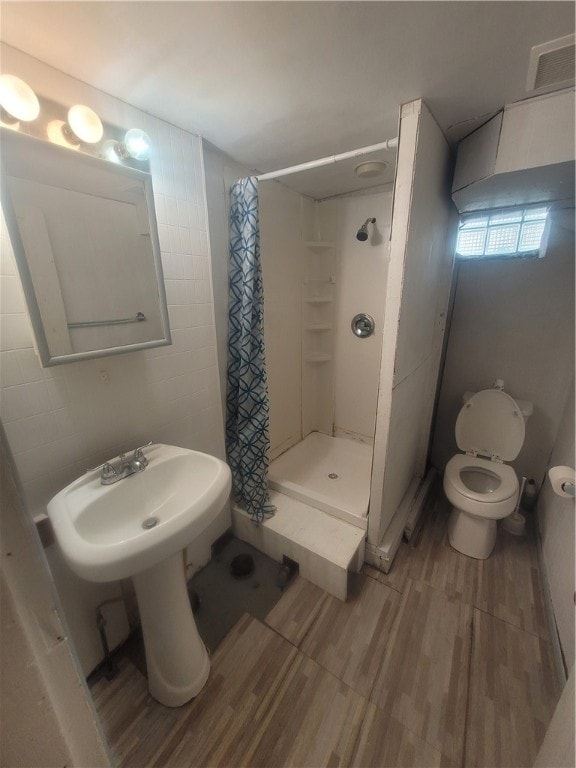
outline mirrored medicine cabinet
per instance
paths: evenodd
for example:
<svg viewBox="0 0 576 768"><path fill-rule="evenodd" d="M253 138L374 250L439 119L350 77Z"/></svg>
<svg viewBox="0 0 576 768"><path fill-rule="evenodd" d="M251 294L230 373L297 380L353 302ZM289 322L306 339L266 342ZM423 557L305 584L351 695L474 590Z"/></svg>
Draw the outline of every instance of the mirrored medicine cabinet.
<svg viewBox="0 0 576 768"><path fill-rule="evenodd" d="M2 205L33 328L42 365L49 366L165 345L171 342L150 174L2 128L1 137L2 173Z"/></svg>

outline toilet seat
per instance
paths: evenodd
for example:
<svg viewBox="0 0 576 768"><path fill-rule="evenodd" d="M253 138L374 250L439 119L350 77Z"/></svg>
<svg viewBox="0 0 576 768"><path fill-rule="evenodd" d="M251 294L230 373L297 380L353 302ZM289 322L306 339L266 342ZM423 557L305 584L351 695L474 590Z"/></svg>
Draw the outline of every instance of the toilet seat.
<svg viewBox="0 0 576 768"><path fill-rule="evenodd" d="M463 454L457 454L446 464L445 477L456 492L468 499L488 505L504 501L515 495L519 488L517 475L511 466L480 457ZM466 469L476 469L496 475L500 481L499 486L492 491L484 492L474 491L465 484L460 473Z"/></svg>
<svg viewBox="0 0 576 768"><path fill-rule="evenodd" d="M497 389L478 391L468 400L458 414L455 429L456 442L461 451L504 461L515 460L525 440L525 425L521 410L515 400L506 393Z"/></svg>

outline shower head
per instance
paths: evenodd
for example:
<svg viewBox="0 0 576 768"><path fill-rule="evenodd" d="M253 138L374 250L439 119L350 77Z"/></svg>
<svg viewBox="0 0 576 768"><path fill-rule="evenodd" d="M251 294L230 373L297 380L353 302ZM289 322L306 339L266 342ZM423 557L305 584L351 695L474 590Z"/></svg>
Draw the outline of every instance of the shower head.
<svg viewBox="0 0 576 768"><path fill-rule="evenodd" d="M372 217L367 219L363 225L358 229L356 236L359 241L366 241L368 238L368 224L370 223L374 224L377 219Z"/></svg>

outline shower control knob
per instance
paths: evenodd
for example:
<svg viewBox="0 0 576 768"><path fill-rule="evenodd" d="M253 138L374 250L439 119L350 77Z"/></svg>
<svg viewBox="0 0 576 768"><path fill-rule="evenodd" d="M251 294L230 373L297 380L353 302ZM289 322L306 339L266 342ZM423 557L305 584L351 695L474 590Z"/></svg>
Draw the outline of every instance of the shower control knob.
<svg viewBox="0 0 576 768"><path fill-rule="evenodd" d="M369 314L361 313L354 316L351 323L351 329L356 336L360 338L365 338L370 336L374 333L375 327L375 321Z"/></svg>

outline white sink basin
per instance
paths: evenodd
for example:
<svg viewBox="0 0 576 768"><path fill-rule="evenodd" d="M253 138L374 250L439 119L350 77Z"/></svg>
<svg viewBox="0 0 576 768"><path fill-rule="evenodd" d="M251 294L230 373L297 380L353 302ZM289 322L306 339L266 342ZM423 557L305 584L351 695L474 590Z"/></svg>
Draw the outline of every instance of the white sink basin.
<svg viewBox="0 0 576 768"><path fill-rule="evenodd" d="M208 678L210 667L207 651L197 631L189 601L181 551L197 537L222 512L231 489L231 475L228 465L213 456L172 446L156 444L144 450L149 463L145 469L108 485L101 485L99 470L90 471L58 493L48 504L48 513L59 545L68 564L75 573L89 581L103 582L132 577L137 597L146 653L149 689L152 696L166 706L180 706L198 694Z"/></svg>
<svg viewBox="0 0 576 768"><path fill-rule="evenodd" d="M221 511L230 492L231 483L229 467L222 461L207 454L167 445L155 444L144 450L149 463L144 471L138 472L111 485L100 485L100 470L88 472L58 493L48 504L48 513L58 542L65 558L72 570L86 580L100 582L113 581L130 577L153 566L188 545L204 530ZM158 522L148 529L143 527L143 522L155 517Z"/></svg>

